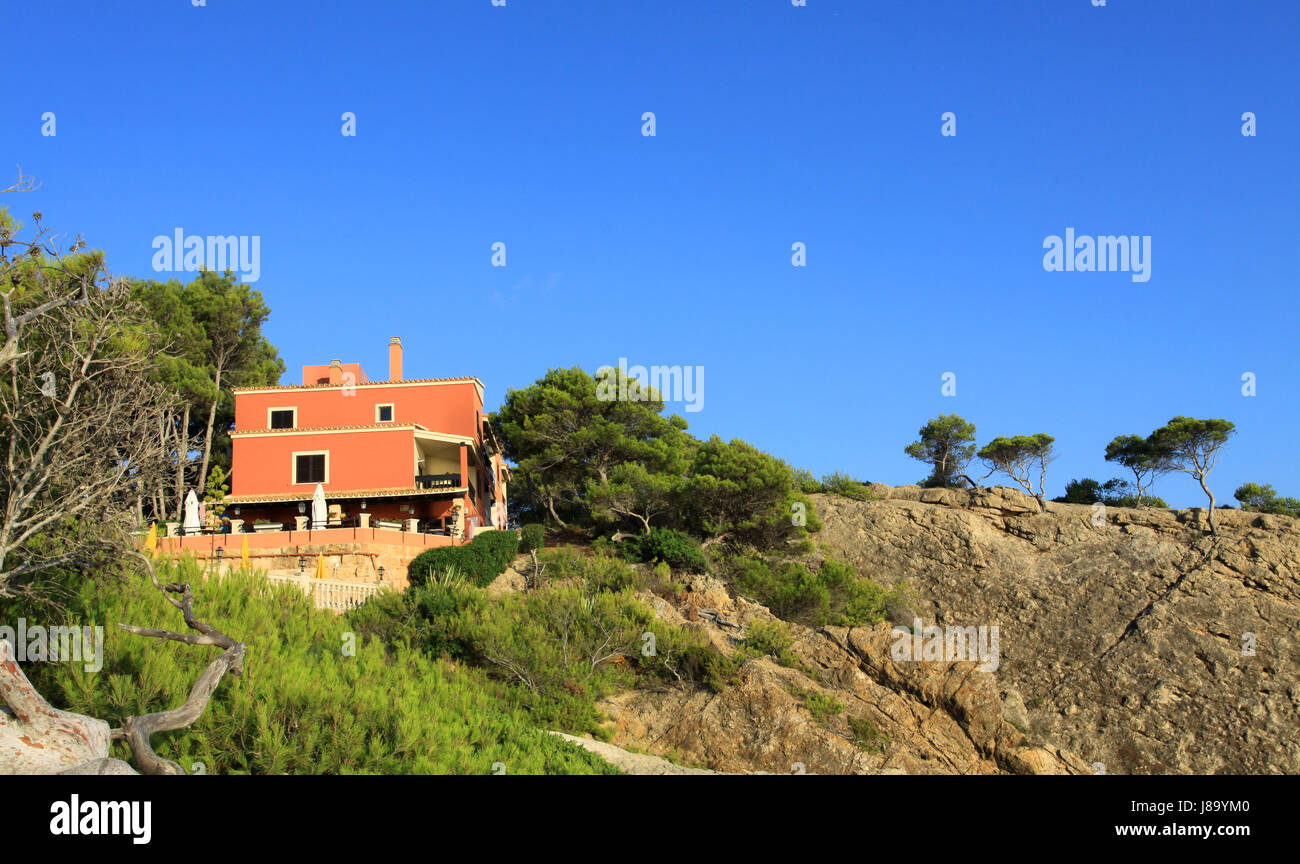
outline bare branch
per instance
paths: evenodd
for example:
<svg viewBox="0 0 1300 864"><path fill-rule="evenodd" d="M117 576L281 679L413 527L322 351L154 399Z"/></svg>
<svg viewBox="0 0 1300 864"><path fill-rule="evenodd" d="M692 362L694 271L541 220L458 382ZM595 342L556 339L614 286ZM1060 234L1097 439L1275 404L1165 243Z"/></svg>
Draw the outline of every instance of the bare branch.
<svg viewBox="0 0 1300 864"><path fill-rule="evenodd" d="M143 562L153 585L163 592L168 602L180 609L187 625L201 634L197 636L158 629L119 624L122 628L138 635L196 645L215 645L227 649L207 667L193 686L186 701L175 709L128 718L118 736L128 743L143 774L185 774L177 762L160 758L152 748L150 737L155 732L171 731L189 726L201 716L217 686L227 672L237 676L242 672L245 646L194 616L192 608L193 596L189 584L169 583L163 584L158 581L152 564L146 556L133 552ZM180 594L182 598L179 602L168 594Z"/></svg>

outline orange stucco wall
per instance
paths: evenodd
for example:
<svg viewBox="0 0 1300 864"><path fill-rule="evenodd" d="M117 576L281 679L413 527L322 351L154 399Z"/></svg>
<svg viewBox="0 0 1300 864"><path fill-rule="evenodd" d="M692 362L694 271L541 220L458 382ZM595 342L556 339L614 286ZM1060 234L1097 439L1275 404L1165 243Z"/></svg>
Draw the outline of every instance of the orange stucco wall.
<svg viewBox="0 0 1300 864"><path fill-rule="evenodd" d="M410 429L388 430L361 430L339 433L278 434L261 437L232 437L232 494L237 496L300 492L310 495L316 484L293 484L294 452L328 451L326 490L342 490L411 487L415 478L414 435Z"/></svg>
<svg viewBox="0 0 1300 864"><path fill-rule="evenodd" d="M476 437L482 405L476 386L471 382L438 383L382 385L361 385L347 388L287 389L268 392L240 392L236 394L235 428L238 432L268 429L268 409L273 408L297 408L297 428L372 424L376 423L376 405L394 404L394 423L418 423L435 432Z"/></svg>

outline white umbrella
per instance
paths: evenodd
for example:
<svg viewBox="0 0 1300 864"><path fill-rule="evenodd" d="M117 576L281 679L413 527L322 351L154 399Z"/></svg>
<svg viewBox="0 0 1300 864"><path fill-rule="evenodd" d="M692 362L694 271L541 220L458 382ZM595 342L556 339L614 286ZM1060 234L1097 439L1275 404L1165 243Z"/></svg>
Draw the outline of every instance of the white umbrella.
<svg viewBox="0 0 1300 864"><path fill-rule="evenodd" d="M327 523L327 509L325 496L323 485L318 483L313 494L311 509L312 528L324 528Z"/></svg>
<svg viewBox="0 0 1300 864"><path fill-rule="evenodd" d="M199 533L201 525L199 514L199 506L196 494L192 488L187 494L184 505L184 513L183 530L185 534Z"/></svg>

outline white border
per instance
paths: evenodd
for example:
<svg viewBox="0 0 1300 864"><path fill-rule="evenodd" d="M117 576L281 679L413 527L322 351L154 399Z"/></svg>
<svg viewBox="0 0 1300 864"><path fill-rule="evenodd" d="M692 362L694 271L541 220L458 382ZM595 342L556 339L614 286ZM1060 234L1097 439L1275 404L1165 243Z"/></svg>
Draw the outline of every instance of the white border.
<svg viewBox="0 0 1300 864"><path fill-rule="evenodd" d="M272 413L276 411L291 411L293 414L293 425L287 428L294 429L298 428L298 410L297 406L281 406L277 407L268 407L267 412L267 430L272 430L271 420ZM286 431L282 429L273 430L274 431Z"/></svg>

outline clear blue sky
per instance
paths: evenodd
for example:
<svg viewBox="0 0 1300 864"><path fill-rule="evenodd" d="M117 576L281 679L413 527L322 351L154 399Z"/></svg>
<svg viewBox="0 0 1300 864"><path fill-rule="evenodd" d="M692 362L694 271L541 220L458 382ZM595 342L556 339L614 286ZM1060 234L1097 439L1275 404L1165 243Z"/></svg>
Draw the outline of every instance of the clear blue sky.
<svg viewBox="0 0 1300 864"><path fill-rule="evenodd" d="M1230 418L1239 429L1211 480L1221 502L1248 479L1300 497L1300 469L1291 451L1300 414L1297 332L1300 211L1300 3L1169 0L904 2L749 0L552 0L377 2L46 2L6 12L0 170L34 175L41 189L5 202L21 218L39 208L48 224L106 250L115 273L151 276L152 238L174 232L261 236L261 289L273 310L267 331L297 382L300 365L340 358L383 376L389 336L404 337L407 376L479 375L491 406L553 367L629 362L705 367L704 411L684 415L696 434L743 438L817 474L837 470L898 485L925 473L901 451L928 417L956 411L977 424L980 439L1045 431L1057 436L1059 457L1048 473L1051 496L1071 477L1119 475L1101 456L1116 433L1147 433L1176 414ZM1042 240L1070 226L1080 234L1152 235L1151 280L1135 284L1126 273L1046 273ZM1190 478L1169 477L1155 490L1179 507L1205 500ZM507 243L507 267L492 268L490 245ZM807 267L790 266L793 242L807 243ZM340 135L343 111L356 113L357 136ZM1258 136L1241 136L1244 111L1257 114ZM1255 372L1258 396L1241 396L1242 373ZM657 114L657 136L640 135L644 111ZM940 136L945 111L957 115L957 136ZM957 396L940 396L941 377L956 373ZM55 112L57 135L41 136L43 113Z"/></svg>

